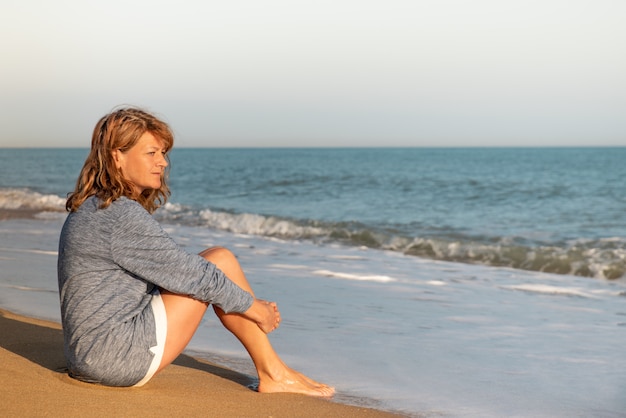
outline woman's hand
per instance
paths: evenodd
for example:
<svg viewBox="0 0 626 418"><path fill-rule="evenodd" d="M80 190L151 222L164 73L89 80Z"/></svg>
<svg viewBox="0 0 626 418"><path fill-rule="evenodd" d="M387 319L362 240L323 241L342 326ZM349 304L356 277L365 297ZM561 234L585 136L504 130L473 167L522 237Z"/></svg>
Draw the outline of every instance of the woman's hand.
<svg viewBox="0 0 626 418"><path fill-rule="evenodd" d="M255 322L263 332L267 334L275 330L280 324L281 319L279 311L275 302L271 302L259 299L255 299L252 305L244 315Z"/></svg>

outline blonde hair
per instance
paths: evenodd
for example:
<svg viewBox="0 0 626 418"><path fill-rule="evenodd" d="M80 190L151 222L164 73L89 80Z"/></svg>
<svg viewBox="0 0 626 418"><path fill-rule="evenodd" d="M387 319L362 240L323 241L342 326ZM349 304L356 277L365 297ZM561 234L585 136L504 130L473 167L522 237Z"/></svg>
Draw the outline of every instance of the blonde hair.
<svg viewBox="0 0 626 418"><path fill-rule="evenodd" d="M138 197L134 193L134 187L122 174L115 164L113 154L114 150L127 151L135 145L144 133L149 132L162 141L166 152L170 151L173 145L173 133L167 124L149 113L138 108L127 107L117 109L101 118L94 128L91 145L91 149L78 178L74 192L69 193L65 209L71 212L76 211L83 202L92 195L99 198L101 202L101 208L106 208L115 200L123 196L135 200L151 213L166 202L170 194L169 188L166 183L168 170L163 171L160 189L146 189Z"/></svg>

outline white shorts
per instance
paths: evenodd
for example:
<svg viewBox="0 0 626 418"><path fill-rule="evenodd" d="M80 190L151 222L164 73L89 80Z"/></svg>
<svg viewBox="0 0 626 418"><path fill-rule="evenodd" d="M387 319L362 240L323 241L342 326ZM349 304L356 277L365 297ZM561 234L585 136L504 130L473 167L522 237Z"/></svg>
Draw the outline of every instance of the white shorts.
<svg viewBox="0 0 626 418"><path fill-rule="evenodd" d="M150 348L150 350L154 355L154 356L147 373L134 387L138 387L142 386L152 378L159 368L163 356L167 332L167 319L165 307L161 295L156 287L151 301L151 305L155 320L156 335L157 345Z"/></svg>

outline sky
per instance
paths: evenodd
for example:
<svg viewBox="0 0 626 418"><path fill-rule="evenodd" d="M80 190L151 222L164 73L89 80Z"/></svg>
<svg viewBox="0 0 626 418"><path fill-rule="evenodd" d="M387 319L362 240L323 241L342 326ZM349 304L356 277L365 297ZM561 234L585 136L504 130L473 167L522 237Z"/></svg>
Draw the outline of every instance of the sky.
<svg viewBox="0 0 626 418"><path fill-rule="evenodd" d="M626 0L330 0L219 0L118 0L98 1L72 0L0 0L0 147L88 147L96 120L121 104L139 106L159 115L173 127L178 147L471 146L626 146Z"/></svg>

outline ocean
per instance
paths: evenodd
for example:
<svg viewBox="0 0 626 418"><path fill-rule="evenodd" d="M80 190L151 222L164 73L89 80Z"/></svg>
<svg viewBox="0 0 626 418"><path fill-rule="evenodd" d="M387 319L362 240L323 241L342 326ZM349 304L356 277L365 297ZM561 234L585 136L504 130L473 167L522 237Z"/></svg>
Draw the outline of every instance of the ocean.
<svg viewBox="0 0 626 418"><path fill-rule="evenodd" d="M622 354L626 340L626 194L624 188L626 148L458 148L260 149L173 149L170 158L171 199L155 215L169 233L188 250L196 252L211 244L230 247L238 256L258 296L278 302L285 322L270 338L282 357L292 366L338 388L337 400L420 416L533 417L626 417L626 360ZM63 218L64 197L71 191L88 150L84 149L0 149L0 210L40 212L33 218L16 218L0 221L0 306L20 313L59 320L56 281L56 245ZM246 373L252 373L248 359L236 341L208 314L188 351Z"/></svg>

